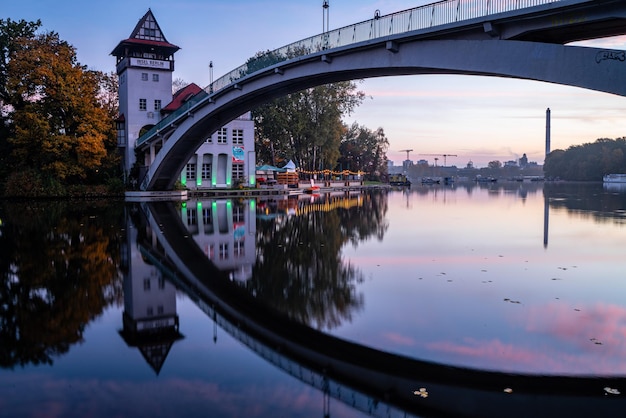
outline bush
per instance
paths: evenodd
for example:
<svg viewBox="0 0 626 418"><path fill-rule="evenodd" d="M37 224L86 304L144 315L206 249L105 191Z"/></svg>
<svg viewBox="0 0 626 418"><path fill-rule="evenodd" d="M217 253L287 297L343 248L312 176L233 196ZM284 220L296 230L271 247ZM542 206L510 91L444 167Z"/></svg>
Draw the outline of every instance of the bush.
<svg viewBox="0 0 626 418"><path fill-rule="evenodd" d="M25 170L14 172L9 175L5 184L3 196L8 197L20 197L35 198L40 197L65 197L67 192L61 183L54 179L50 178L44 179L40 173L33 169L25 169Z"/></svg>

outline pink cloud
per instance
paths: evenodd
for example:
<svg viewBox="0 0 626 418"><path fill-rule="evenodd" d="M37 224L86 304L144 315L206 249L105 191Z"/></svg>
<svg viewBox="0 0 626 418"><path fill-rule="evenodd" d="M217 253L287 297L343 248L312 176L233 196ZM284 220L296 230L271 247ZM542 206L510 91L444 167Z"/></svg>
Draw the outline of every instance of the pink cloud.
<svg viewBox="0 0 626 418"><path fill-rule="evenodd" d="M415 340L409 337L404 336L397 333L393 333L389 332L390 333L385 333L383 334L383 338L395 345L406 346L414 346L416 345Z"/></svg>
<svg viewBox="0 0 626 418"><path fill-rule="evenodd" d="M466 366L508 371L536 373L622 375L626 373L626 366L623 361L626 356L626 308L616 305L612 305L572 306L562 302L553 302L540 306L532 306L512 319L513 323L521 324L529 335L522 343L506 343L498 339L484 340L466 338L459 342L453 341L439 341L424 345L427 349L437 352L442 361L455 362ZM541 338L533 338L534 334Z"/></svg>

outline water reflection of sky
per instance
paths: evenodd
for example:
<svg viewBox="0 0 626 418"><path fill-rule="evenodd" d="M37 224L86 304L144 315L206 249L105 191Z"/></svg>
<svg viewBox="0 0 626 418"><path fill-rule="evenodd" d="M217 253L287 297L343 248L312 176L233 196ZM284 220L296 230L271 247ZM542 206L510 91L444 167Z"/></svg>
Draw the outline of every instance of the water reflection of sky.
<svg viewBox="0 0 626 418"><path fill-rule="evenodd" d="M624 301L626 262L623 252L626 241L626 230L615 222L599 222L592 217L558 209L550 211L548 242L544 247L544 196L541 191L524 194L474 188L471 193L460 189L425 193L392 193L389 198L389 227L383 241L370 240L345 249L344 257L362 270L366 278L361 290L366 298L363 312L332 333L376 347L422 359L474 367L517 372L580 374L626 374L626 305Z"/></svg>
<svg viewBox="0 0 626 418"><path fill-rule="evenodd" d="M178 299L178 312L181 317L181 331L186 337L174 344L160 373L157 377L136 348L128 347L117 333L121 327L122 309L112 308L91 324L86 331L83 344L73 347L70 355L56 358L53 366L28 366L22 369L0 371L0 417L122 417L210 417L274 417L278 413L289 411L289 416L298 417L323 416L323 395L316 389L308 386L256 355L221 329L217 328L217 344L214 340L213 322L184 296ZM334 417L358 417L363 415L337 401L331 404Z"/></svg>

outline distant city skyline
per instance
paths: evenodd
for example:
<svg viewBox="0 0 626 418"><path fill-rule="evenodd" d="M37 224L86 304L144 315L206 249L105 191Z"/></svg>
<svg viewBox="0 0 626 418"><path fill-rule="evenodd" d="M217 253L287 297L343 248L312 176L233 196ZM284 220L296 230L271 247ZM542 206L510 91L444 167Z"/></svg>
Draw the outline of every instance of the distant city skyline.
<svg viewBox="0 0 626 418"><path fill-rule="evenodd" d="M470 160L477 167L485 166L491 161L518 160L525 152L530 160L542 165L545 153L545 110L552 109L551 150L562 149L603 138L626 137L626 98L577 88L533 81L477 76L420 75L370 79L356 82L369 99L344 119L347 124L357 123L373 130L382 127L391 143L386 156L397 165L407 158L402 149L414 149L411 160L421 159L420 154L457 154L446 163L463 168ZM305 2L237 0L226 2L193 0L136 2L110 0L104 8L66 0L51 2L41 0L25 0L3 4L0 18L33 21L41 18L43 31L57 31L61 38L76 47L79 62L89 68L106 72L115 72L115 58L109 54L119 41L129 36L136 23L148 9L152 10L168 41L182 48L175 55L176 64L174 78L204 86L210 84L209 62L213 62L214 80L237 67L258 52L272 50L323 31L323 0ZM427 1L389 0L329 0L329 26L331 30L373 18L376 9L383 15L431 3ZM620 36L578 44L626 51L626 37Z"/></svg>

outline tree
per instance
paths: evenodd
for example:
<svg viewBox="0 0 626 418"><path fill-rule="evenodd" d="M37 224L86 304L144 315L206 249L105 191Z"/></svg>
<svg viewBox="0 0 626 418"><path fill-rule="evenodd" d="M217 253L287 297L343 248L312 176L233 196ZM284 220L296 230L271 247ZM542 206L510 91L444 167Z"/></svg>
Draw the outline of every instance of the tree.
<svg viewBox="0 0 626 418"><path fill-rule="evenodd" d="M383 175L387 173L387 166L386 153L389 143L382 128L372 131L364 126L360 126L355 122L351 127L347 129L341 141L340 150L341 157L338 159L339 169L348 169L351 171L362 171L366 173L370 179L378 179Z"/></svg>
<svg viewBox="0 0 626 418"><path fill-rule="evenodd" d="M301 168L316 170L323 168L334 168L339 154L339 146L344 127L341 119L343 115L350 114L363 100L364 94L356 90L356 84L352 82L341 82L314 87L287 95L260 106L253 111L257 134L255 139L260 161L277 163L284 159L292 159L298 162Z"/></svg>
<svg viewBox="0 0 626 418"><path fill-rule="evenodd" d="M544 166L544 172L547 177L558 177L565 180L592 181L600 181L605 174L614 173L622 173L626 172L626 138L611 139L605 138L599 138L595 142L579 145L571 146L566 150L556 150L551 152L546 158Z"/></svg>
<svg viewBox="0 0 626 418"><path fill-rule="evenodd" d="M487 167L490 169L499 169L502 167L502 163L498 160L494 160L489 162Z"/></svg>
<svg viewBox="0 0 626 418"><path fill-rule="evenodd" d="M14 134L9 139L12 149L12 167L17 172L37 167L44 176L66 184L81 182L99 170L107 153L106 140L115 137L114 127L109 113L98 100L101 92L102 73L87 70L77 62L74 48L52 31L29 38L20 38L17 42L18 46L12 54L7 67L7 95L12 108L10 115L14 128Z"/></svg>
<svg viewBox="0 0 626 418"><path fill-rule="evenodd" d="M37 30L41 25L41 21L31 22L27 22L23 20L17 21L0 19L0 181L4 179L10 171L10 160L11 148L10 144L7 140L12 134L12 125L9 113L13 110L7 88L7 79L8 75L7 68L11 57L20 47L18 40L24 38L32 38Z"/></svg>

